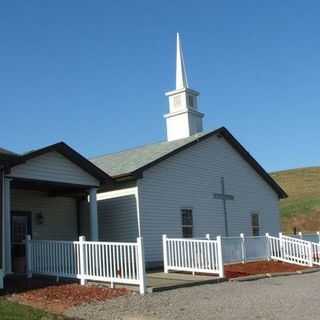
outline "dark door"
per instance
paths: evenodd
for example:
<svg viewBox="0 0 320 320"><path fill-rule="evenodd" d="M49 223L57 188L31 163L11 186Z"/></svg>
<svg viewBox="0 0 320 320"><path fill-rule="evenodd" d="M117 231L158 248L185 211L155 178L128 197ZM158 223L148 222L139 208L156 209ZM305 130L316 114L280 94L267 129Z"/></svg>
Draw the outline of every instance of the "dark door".
<svg viewBox="0 0 320 320"><path fill-rule="evenodd" d="M29 212L12 212L11 230L12 242L12 268L13 272L18 273L26 273L26 250L25 243L26 235L31 234L31 216Z"/></svg>

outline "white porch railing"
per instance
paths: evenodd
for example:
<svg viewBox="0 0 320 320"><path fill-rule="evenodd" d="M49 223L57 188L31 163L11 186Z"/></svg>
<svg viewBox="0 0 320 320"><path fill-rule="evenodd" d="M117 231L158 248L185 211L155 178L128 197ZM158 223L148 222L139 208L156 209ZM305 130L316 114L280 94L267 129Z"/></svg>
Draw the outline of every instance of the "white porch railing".
<svg viewBox="0 0 320 320"><path fill-rule="evenodd" d="M311 242L312 248L312 254L313 264L318 265L320 266L320 243Z"/></svg>
<svg viewBox="0 0 320 320"><path fill-rule="evenodd" d="M313 265L313 261L312 257L313 255L311 242L304 240L286 236L280 233L279 237L275 237L268 235L267 236L269 243L270 252L270 256L272 259L286 262L300 265L311 266Z"/></svg>
<svg viewBox="0 0 320 320"><path fill-rule="evenodd" d="M30 236L27 236L26 244L27 248L27 270L30 277L33 273L38 274L70 278L76 278L81 280L81 284L85 284L85 280L101 281L110 282L112 286L116 283L139 285L141 294L145 293L146 284L144 254L143 249L143 238L137 238L137 242L101 242L85 241L85 237L80 237L78 241L61 241L39 240L31 240Z"/></svg>
<svg viewBox="0 0 320 320"><path fill-rule="evenodd" d="M316 243L320 243L320 232L312 233L307 233L299 232L296 234L288 234L288 236L295 238L296 238L312 242Z"/></svg>
<svg viewBox="0 0 320 320"><path fill-rule="evenodd" d="M221 237L219 237L215 240L206 240L178 238L169 238L165 235L163 235L163 246L164 268L164 272L166 273L171 270L177 271L181 271L218 274L220 277L224 277L224 272L221 241Z"/></svg>

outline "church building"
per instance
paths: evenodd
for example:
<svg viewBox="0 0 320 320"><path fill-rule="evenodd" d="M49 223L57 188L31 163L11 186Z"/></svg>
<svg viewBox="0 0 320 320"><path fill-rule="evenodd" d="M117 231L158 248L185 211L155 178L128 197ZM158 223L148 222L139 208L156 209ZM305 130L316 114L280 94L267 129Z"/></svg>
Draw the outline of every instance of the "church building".
<svg viewBox="0 0 320 320"><path fill-rule="evenodd" d="M26 254L25 239L28 234L35 240L77 240L80 235L86 235L88 240L121 241L135 241L138 236L143 237L147 267L157 266L162 263L162 235L166 234L170 237L203 238L207 235L238 236L241 232L248 236L257 236L266 233L274 234L280 231L278 200L287 196L281 188L226 128L222 127L208 132L203 131L204 114L199 111L198 98L199 92L189 88L180 39L177 35L176 88L166 94L169 101L169 111L165 116L167 135L166 141L106 155L89 160L66 144L61 142L39 149L20 154L0 148L0 289L4 275L12 273L22 273L26 271Z"/></svg>
<svg viewBox="0 0 320 320"><path fill-rule="evenodd" d="M204 237L207 233L213 237L218 235L227 236L237 236L241 233L254 236L266 233L274 234L280 232L279 199L288 196L282 189L225 127L220 128L207 132L203 131L204 114L199 111L198 99L199 93L189 87L179 33L177 35L176 78L176 89L166 93L169 101L169 112L164 115L167 132L167 141L143 146L91 159L92 164L113 178L113 185L107 189L102 186L97 193L98 221L98 234L91 237L107 241L134 241L139 235L144 238L146 260L149 266L158 265L162 260L162 235L166 234L170 237ZM84 201L81 205L80 233L90 236L89 223L89 205Z"/></svg>

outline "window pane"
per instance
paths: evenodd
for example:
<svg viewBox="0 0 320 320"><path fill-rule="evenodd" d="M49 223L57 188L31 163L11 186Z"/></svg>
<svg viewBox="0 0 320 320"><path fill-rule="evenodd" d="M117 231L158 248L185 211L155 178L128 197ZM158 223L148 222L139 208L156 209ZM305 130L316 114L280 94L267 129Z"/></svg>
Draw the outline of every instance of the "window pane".
<svg viewBox="0 0 320 320"><path fill-rule="evenodd" d="M251 215L252 221L252 226L259 226L259 215L257 214L253 214Z"/></svg>
<svg viewBox="0 0 320 320"><path fill-rule="evenodd" d="M259 216L257 213L256 213L252 214L251 215L251 219L252 235L255 236L259 236L260 234Z"/></svg>
<svg viewBox="0 0 320 320"><path fill-rule="evenodd" d="M193 231L192 227L183 227L182 229L183 233L183 237L186 238L192 238L193 236Z"/></svg>
<svg viewBox="0 0 320 320"><path fill-rule="evenodd" d="M259 236L260 234L259 227L253 227L252 232L253 236Z"/></svg>
<svg viewBox="0 0 320 320"><path fill-rule="evenodd" d="M188 225L192 226L192 210L188 209L183 209L182 212L182 225Z"/></svg>
<svg viewBox="0 0 320 320"><path fill-rule="evenodd" d="M192 238L193 236L193 222L192 213L192 209L183 209L181 210L182 224L182 234L184 238Z"/></svg>
<svg viewBox="0 0 320 320"><path fill-rule="evenodd" d="M193 107L194 106L193 101L193 96L189 95L188 98L189 102L189 106Z"/></svg>

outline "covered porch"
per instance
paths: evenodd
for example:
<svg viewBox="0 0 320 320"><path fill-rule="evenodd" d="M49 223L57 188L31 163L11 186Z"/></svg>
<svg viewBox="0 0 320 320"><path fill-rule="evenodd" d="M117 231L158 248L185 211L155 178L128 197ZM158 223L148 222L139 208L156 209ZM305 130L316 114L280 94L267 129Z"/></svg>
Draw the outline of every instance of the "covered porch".
<svg viewBox="0 0 320 320"><path fill-rule="evenodd" d="M98 224L96 195L98 189L102 184L107 185L111 183L111 179L89 161L64 143L59 143L21 156L13 155L0 165L0 195L1 211L0 228L1 232L0 241L1 250L0 255L0 285L3 286L3 276L13 273L26 273L26 251L25 240L27 233L35 240L77 240L81 233L82 221L89 221L89 232L87 236L91 240L98 240ZM83 218L80 208L83 201L89 202L88 217Z"/></svg>
<svg viewBox="0 0 320 320"><path fill-rule="evenodd" d="M67 184L62 184L34 181L27 182L14 178L6 180L9 189L8 204L10 210L6 211L6 225L11 225L11 228L6 228L5 232L6 240L5 247L6 257L5 272L26 273L26 261L25 240L26 234L31 235L32 239L39 240L69 240L76 241L81 233L81 217L79 209L82 201L89 198L90 206L89 214L90 236L90 240L98 240L98 236L96 194L96 188L87 186L78 186Z"/></svg>

